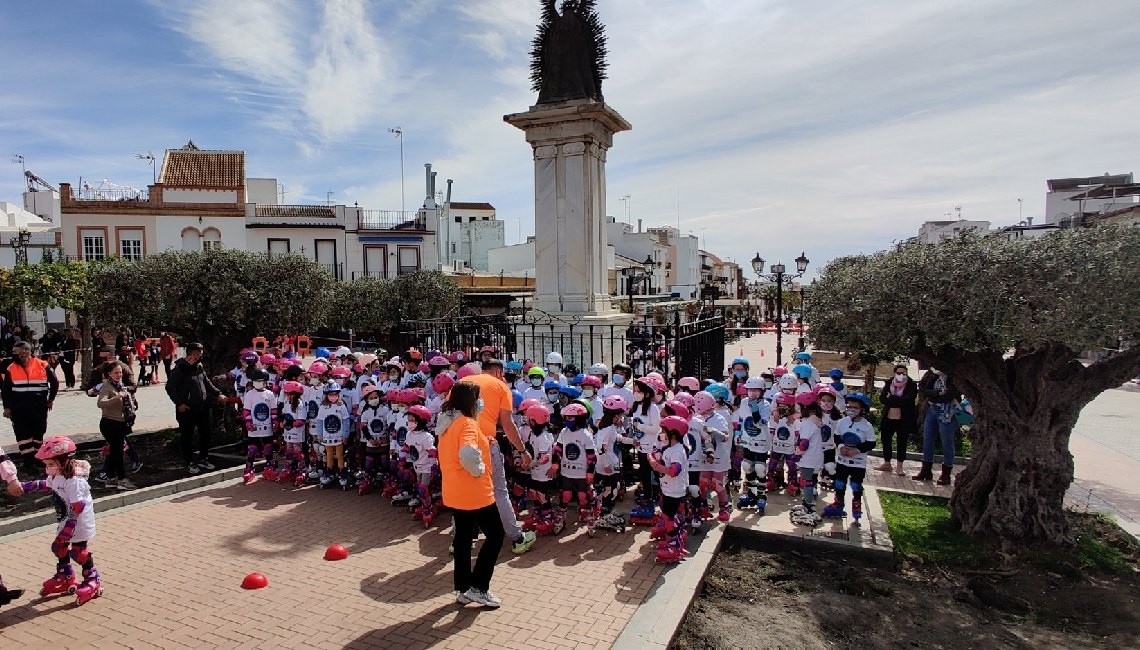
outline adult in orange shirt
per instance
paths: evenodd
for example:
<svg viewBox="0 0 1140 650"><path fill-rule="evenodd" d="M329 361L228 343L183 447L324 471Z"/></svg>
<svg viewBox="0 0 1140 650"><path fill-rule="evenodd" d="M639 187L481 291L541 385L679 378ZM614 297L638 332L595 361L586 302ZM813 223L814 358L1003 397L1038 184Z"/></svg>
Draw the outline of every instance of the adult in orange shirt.
<svg viewBox="0 0 1140 650"><path fill-rule="evenodd" d="M497 609L502 601L489 591L489 585L505 535L495 503L494 487L489 469L491 465L491 439L481 433L476 420L480 407L480 386L464 382L453 387L440 412L440 427L444 429L437 442L439 466L442 476L442 499L444 504L453 510L455 539L454 544L454 585L457 592L456 601L461 604L475 603ZM476 559L473 572L471 566L471 545L477 527L484 532L485 539Z"/></svg>
<svg viewBox="0 0 1140 650"><path fill-rule="evenodd" d="M501 447L503 443L498 436L497 430L500 425L508 443L521 454L525 468L532 460L525 448L512 417L512 395L503 377L504 365L500 359L490 359L482 365L482 374L465 377L460 383L470 383L479 386L483 407L478 417L478 424L481 431L488 439L490 446L491 461L490 465L495 497L495 501L506 536L512 540L512 553L523 554L532 548L536 540L535 533L523 531L516 520L507 485L504 459Z"/></svg>

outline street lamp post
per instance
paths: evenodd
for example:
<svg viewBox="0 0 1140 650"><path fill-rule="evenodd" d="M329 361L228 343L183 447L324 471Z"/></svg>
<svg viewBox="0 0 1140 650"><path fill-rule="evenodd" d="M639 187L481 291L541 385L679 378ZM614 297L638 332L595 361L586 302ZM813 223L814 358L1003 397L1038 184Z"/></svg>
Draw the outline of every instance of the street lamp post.
<svg viewBox="0 0 1140 650"><path fill-rule="evenodd" d="M404 133L401 126L389 128L388 132L398 138L400 143L401 199L401 212L406 212L404 173Z"/></svg>
<svg viewBox="0 0 1140 650"><path fill-rule="evenodd" d="M634 306L634 285L643 282L648 282L651 292L651 286L652 274L658 263L653 260L651 255L647 255L646 260L642 262L641 272L638 271L637 267L626 267L622 269L622 274L626 277L628 294L631 314L635 313Z"/></svg>
<svg viewBox="0 0 1140 650"><path fill-rule="evenodd" d="M15 265L28 264L27 250L30 239L30 232L25 229L20 229L17 235L11 238L9 242L14 251L15 259Z"/></svg>
<svg viewBox="0 0 1140 650"><path fill-rule="evenodd" d="M785 266L781 263L775 263L771 265L769 274L763 273L765 260L757 253L751 262L754 271L758 277L775 282L777 291L776 300L776 308L777 312L776 321L777 346L776 351L776 366L782 365L783 301L783 287L785 282L802 276L806 271L809 261L803 253L795 260L798 272L794 275L787 274ZM801 350L803 346L803 340L801 336Z"/></svg>

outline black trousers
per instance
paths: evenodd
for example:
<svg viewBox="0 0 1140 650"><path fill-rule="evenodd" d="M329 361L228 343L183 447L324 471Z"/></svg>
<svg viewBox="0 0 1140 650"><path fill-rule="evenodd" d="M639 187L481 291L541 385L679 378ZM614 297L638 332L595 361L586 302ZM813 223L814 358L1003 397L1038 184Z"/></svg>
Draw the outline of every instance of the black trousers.
<svg viewBox="0 0 1140 650"><path fill-rule="evenodd" d="M74 371L74 362L70 362L62 359L60 361L60 366L63 372L65 380L65 386L68 388L74 388L76 383Z"/></svg>
<svg viewBox="0 0 1140 650"><path fill-rule="evenodd" d="M130 429L126 423L102 417L99 424L100 432L109 445L109 453L106 468L108 479L121 479L126 478L126 473L123 452L124 441Z"/></svg>
<svg viewBox="0 0 1140 650"><path fill-rule="evenodd" d="M162 360L164 365L165 371L165 376L168 380L171 372L172 362L172 357L164 357Z"/></svg>
<svg viewBox="0 0 1140 650"><path fill-rule="evenodd" d="M10 407L11 413L11 424L25 467L30 468L36 468L41 464L34 457L43 441L46 432L48 412L45 399L28 404L20 404Z"/></svg>
<svg viewBox="0 0 1140 650"><path fill-rule="evenodd" d="M891 420L884 417L881 421L880 435L882 439L884 460L888 462L892 461L893 446L892 442L897 433L897 458L905 461L908 442L911 435L916 433L916 422L912 419Z"/></svg>
<svg viewBox="0 0 1140 650"><path fill-rule="evenodd" d="M193 437L196 429L199 435L199 453L202 460L206 459L208 455L212 433L211 421L209 408L203 405L199 407L192 407L185 412L175 414L179 426L181 447L183 458L189 464L193 459Z"/></svg>
<svg viewBox="0 0 1140 650"><path fill-rule="evenodd" d="M497 507L493 503L478 510L455 510L453 514L455 531L454 545L454 588L461 593L473 588L483 591L488 590L498 556L504 541L505 533ZM475 535L477 529L482 531L485 537L472 570L471 565L471 542Z"/></svg>

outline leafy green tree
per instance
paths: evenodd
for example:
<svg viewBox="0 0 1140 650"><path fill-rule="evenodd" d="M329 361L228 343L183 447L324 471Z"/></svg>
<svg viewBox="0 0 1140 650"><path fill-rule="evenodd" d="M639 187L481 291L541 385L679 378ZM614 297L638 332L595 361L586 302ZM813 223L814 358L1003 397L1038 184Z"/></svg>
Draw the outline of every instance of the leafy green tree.
<svg viewBox="0 0 1140 650"><path fill-rule="evenodd" d="M462 293L457 284L444 274L438 271L421 271L399 276L393 281L399 302L401 320L424 320L437 319L455 315L461 302Z"/></svg>
<svg viewBox="0 0 1140 650"><path fill-rule="evenodd" d="M42 261L35 264L20 264L0 274L0 306L9 309L25 305L34 310L61 308L76 316L81 335L81 349L89 350L91 346L91 332L88 307L90 291L90 285L88 275L89 265L79 261L68 261L46 254ZM79 368L79 377L85 382L90 372L89 364L90 354L78 354Z"/></svg>
<svg viewBox="0 0 1140 650"><path fill-rule="evenodd" d="M91 297L90 312L96 321L105 325L126 326L136 331L167 331L180 335L183 341L200 341L206 349L205 364L215 374L234 364L238 351L250 345L252 337L310 332L324 323L333 292L334 280L325 268L299 255L266 255L234 250L193 252L169 251L134 261L119 260L90 267Z"/></svg>
<svg viewBox="0 0 1140 650"><path fill-rule="evenodd" d="M385 334L400 321L399 300L393 280L366 277L340 283L334 289L327 326L339 330L353 329L358 335L373 334Z"/></svg>
<svg viewBox="0 0 1140 650"><path fill-rule="evenodd" d="M1001 237L964 236L935 245L909 244L892 251L837 259L825 268L807 304L812 340L821 347L856 350L867 349L908 356L946 372L976 407L975 440L971 464L958 475L950 506L952 516L966 534L993 535L1008 543L1032 539L1064 544L1073 542L1063 511L1063 497L1073 478L1073 459L1068 450L1071 431L1082 408L1104 390L1119 386L1140 370L1140 248L1140 228L1103 226L1059 232L1040 239L1011 241ZM1087 366L1078 361L1081 351L1117 346L1119 340L1135 346Z"/></svg>

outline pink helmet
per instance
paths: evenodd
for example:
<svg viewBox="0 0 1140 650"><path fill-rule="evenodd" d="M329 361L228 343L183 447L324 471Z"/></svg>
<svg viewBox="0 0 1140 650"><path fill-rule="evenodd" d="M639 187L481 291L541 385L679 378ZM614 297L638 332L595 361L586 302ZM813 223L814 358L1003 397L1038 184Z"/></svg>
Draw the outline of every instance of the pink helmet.
<svg viewBox="0 0 1140 650"><path fill-rule="evenodd" d="M427 398L425 389L420 387L406 390L406 393L410 393L407 397L409 403L417 401L426 401Z"/></svg>
<svg viewBox="0 0 1140 650"><path fill-rule="evenodd" d="M532 368L536 365L532 362L529 361L523 365L522 372L523 375L527 374L531 368Z"/></svg>
<svg viewBox="0 0 1140 650"><path fill-rule="evenodd" d="M321 361L314 361L310 366L308 370L309 374L319 375L323 375L329 372L329 367L325 362Z"/></svg>
<svg viewBox="0 0 1140 650"><path fill-rule="evenodd" d="M429 371L430 368L439 367L445 368L449 366L450 362L447 357L446 357L441 354L437 354L436 356L431 357L428 361Z"/></svg>
<svg viewBox="0 0 1140 650"><path fill-rule="evenodd" d="M663 406L670 411L672 415L680 417L687 421L691 416L689 409L682 402L675 400L669 400Z"/></svg>
<svg viewBox="0 0 1140 650"><path fill-rule="evenodd" d="M387 392L386 397L391 404L400 404L405 403L404 394L406 390L397 388Z"/></svg>
<svg viewBox="0 0 1140 650"><path fill-rule="evenodd" d="M537 403L537 400L524 400L524 404L527 401L534 401L536 403L528 407L525 412L525 417L529 420L542 424L547 424L550 420L550 411L544 406Z"/></svg>
<svg viewBox="0 0 1140 650"><path fill-rule="evenodd" d="M602 382L600 378L596 376L592 375L587 375L582 379L580 383L581 387L591 387L599 390L602 386Z"/></svg>
<svg viewBox="0 0 1140 650"><path fill-rule="evenodd" d="M275 364L279 372L283 372L289 368L293 366L293 360L289 359L276 359Z"/></svg>
<svg viewBox="0 0 1140 650"><path fill-rule="evenodd" d="M458 379L461 380L469 376L476 375L476 370L471 364L467 364L458 369L457 374Z"/></svg>
<svg viewBox="0 0 1140 650"><path fill-rule="evenodd" d="M297 394L299 395L304 393L304 387L299 381L284 381L283 390L284 394Z"/></svg>
<svg viewBox="0 0 1140 650"><path fill-rule="evenodd" d="M696 393L693 397L694 403L694 407L697 413L707 413L716 407L716 399L708 392L703 390Z"/></svg>
<svg viewBox="0 0 1140 650"><path fill-rule="evenodd" d="M74 441L68 437L64 436L53 436L43 441L39 450L35 453L35 458L39 460L45 460L76 453L77 446Z"/></svg>
<svg viewBox="0 0 1140 650"><path fill-rule="evenodd" d="M603 401L603 408L607 410L614 410L627 411L629 407L627 400L620 395L616 395L607 396Z"/></svg>
<svg viewBox="0 0 1140 650"><path fill-rule="evenodd" d="M448 373L441 373L432 379L432 386L435 393L439 395L443 395L449 392L454 385L455 381L453 377Z"/></svg>
<svg viewBox="0 0 1140 650"><path fill-rule="evenodd" d="M830 386L822 384L818 384L814 392L817 398L817 399L824 395L830 395L833 399L837 399L837 394L835 390Z"/></svg>
<svg viewBox="0 0 1140 650"><path fill-rule="evenodd" d="M810 392L805 392L795 396L795 402L797 405L804 406L809 406L816 403L817 399L816 395Z"/></svg>
<svg viewBox="0 0 1140 650"><path fill-rule="evenodd" d="M415 417L421 422L425 424L431 421L431 413L425 406L419 405L413 405L408 409L407 414Z"/></svg>
<svg viewBox="0 0 1140 650"><path fill-rule="evenodd" d="M360 363L365 366L369 365L376 361L377 357L375 354L364 354L359 357Z"/></svg>
<svg viewBox="0 0 1140 650"><path fill-rule="evenodd" d="M588 410L583 404L576 402L571 402L561 409L561 415L564 417L571 417L588 415Z"/></svg>
<svg viewBox="0 0 1140 650"><path fill-rule="evenodd" d="M776 395L774 402L778 406L794 406L796 402L795 396L785 393L780 393Z"/></svg>
<svg viewBox="0 0 1140 650"><path fill-rule="evenodd" d="M346 379L351 377L351 371L348 367L344 366L334 366L329 372L330 376L335 379L340 378Z"/></svg>
<svg viewBox="0 0 1140 650"><path fill-rule="evenodd" d="M738 396L747 396L747 387L742 383L736 387L735 394Z"/></svg>
<svg viewBox="0 0 1140 650"><path fill-rule="evenodd" d="M425 373L425 374L430 372L431 368L430 364L427 362L420 362L418 370L421 372Z"/></svg>
<svg viewBox="0 0 1140 650"><path fill-rule="evenodd" d="M449 362L454 363L461 363L466 360L466 356L463 352L457 351L448 355Z"/></svg>
<svg viewBox="0 0 1140 650"><path fill-rule="evenodd" d="M539 406L545 409L545 407L540 400L533 398L529 398L522 401L516 411L521 414L526 414L531 407L535 406Z"/></svg>
<svg viewBox="0 0 1140 650"><path fill-rule="evenodd" d="M653 379L662 383L664 383L664 378L660 373L656 371L651 372L647 373L646 377Z"/></svg>
<svg viewBox="0 0 1140 650"><path fill-rule="evenodd" d="M351 371L359 375L364 373L364 368L363 364L358 362L353 365Z"/></svg>
<svg viewBox="0 0 1140 650"><path fill-rule="evenodd" d="M774 369L772 373L774 378L778 378L786 374L787 374L788 370L784 367L780 366Z"/></svg>
<svg viewBox="0 0 1140 650"><path fill-rule="evenodd" d="M700 382L696 377L686 376L677 381L678 386L689 390L695 393L700 390Z"/></svg>
<svg viewBox="0 0 1140 650"><path fill-rule="evenodd" d="M667 432L673 432L678 433L682 436L688 435L689 427L688 422L682 418L677 416L669 416L661 419L660 425L662 429Z"/></svg>
<svg viewBox="0 0 1140 650"><path fill-rule="evenodd" d="M277 361L277 357L267 353L260 355L259 360L262 365L267 366L274 365Z"/></svg>
<svg viewBox="0 0 1140 650"><path fill-rule="evenodd" d="M304 365L301 359L296 357L294 358L289 360L291 365L300 367Z"/></svg>
<svg viewBox="0 0 1140 650"><path fill-rule="evenodd" d="M682 392L675 396L674 400L683 404L689 409L690 413L694 410L695 400L692 394Z"/></svg>
<svg viewBox="0 0 1140 650"><path fill-rule="evenodd" d="M365 399L371 394L379 392L379 388L374 385L370 384L366 384L361 391L361 398Z"/></svg>

